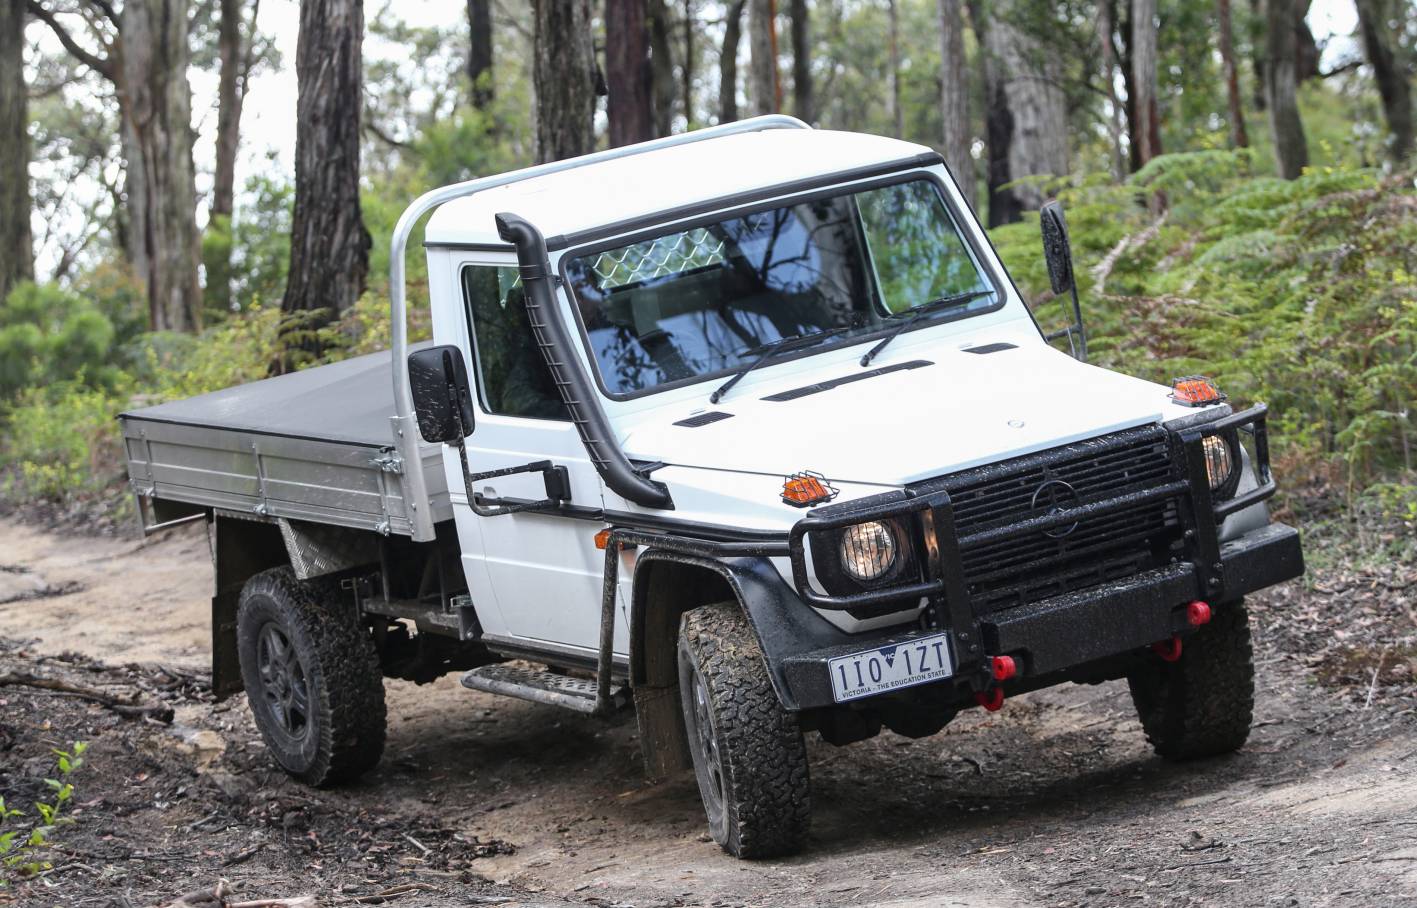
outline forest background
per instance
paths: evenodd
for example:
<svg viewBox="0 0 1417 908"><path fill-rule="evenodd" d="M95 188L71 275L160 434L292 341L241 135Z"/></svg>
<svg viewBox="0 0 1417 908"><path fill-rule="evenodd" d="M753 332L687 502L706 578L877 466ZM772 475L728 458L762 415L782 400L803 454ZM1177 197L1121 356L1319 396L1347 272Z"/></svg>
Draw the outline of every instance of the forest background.
<svg viewBox="0 0 1417 908"><path fill-rule="evenodd" d="M1038 238L1038 206L1055 197L1067 206L1094 363L1162 381L1195 373L1210 375L1237 401L1270 403L1282 510L1301 520L1312 537L1357 544L1365 557L1412 559L1417 515L1417 217L1411 84L1417 68L1417 5L1409 0L1066 0L570 0L362 3L357 0L0 0L0 477L5 505L95 526L130 516L114 414L132 405L181 397L385 346L389 233L406 203L435 185L753 115L785 111L821 127L894 135L941 151L1045 326L1063 323L1064 308L1050 296ZM416 254L408 262L418 332L427 328L424 264Z"/></svg>

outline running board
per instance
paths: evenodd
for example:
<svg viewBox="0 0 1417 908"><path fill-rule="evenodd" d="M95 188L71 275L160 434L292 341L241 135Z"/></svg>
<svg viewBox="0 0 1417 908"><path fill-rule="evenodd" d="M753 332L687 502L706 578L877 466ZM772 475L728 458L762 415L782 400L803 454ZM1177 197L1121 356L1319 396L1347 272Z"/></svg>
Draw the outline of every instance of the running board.
<svg viewBox="0 0 1417 908"><path fill-rule="evenodd" d="M466 688L567 708L585 714L595 714L597 702L596 681L557 674L547 671L501 664L494 664L473 669L462 676L461 683ZM611 692L612 708L617 709L627 704L629 700L628 688L620 687Z"/></svg>

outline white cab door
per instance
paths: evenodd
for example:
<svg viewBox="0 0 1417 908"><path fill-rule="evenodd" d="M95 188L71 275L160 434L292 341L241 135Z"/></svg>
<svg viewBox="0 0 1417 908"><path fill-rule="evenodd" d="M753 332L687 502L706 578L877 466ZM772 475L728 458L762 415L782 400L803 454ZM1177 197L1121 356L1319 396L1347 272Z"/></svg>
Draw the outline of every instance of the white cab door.
<svg viewBox="0 0 1417 908"><path fill-rule="evenodd" d="M470 471L475 474L546 460L567 468L574 507L598 511L603 505L602 484L552 384L527 322L516 267L511 257L492 256L483 264L453 264L449 276L463 305L463 324L471 329L458 341L468 352L478 403L476 428L467 441ZM596 521L532 512L486 517L476 515L465 501L458 453L449 446L444 454L468 576L484 575L487 588L480 596L473 582L475 602L486 633L543 648L573 648L593 657L598 644L604 553L594 547L594 535L603 525ZM540 472L490 478L473 484L481 499L543 500L546 486ZM616 652L628 651L623 628L617 628ZM495 614L489 613L488 597L495 601Z"/></svg>

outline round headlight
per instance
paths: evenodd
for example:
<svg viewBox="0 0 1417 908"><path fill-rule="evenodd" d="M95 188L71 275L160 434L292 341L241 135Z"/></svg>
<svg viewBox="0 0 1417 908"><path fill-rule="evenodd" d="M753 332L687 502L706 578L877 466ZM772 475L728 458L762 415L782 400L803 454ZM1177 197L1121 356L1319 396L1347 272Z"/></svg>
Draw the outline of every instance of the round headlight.
<svg viewBox="0 0 1417 908"><path fill-rule="evenodd" d="M867 582L879 579L887 573L895 563L897 555L896 541L889 527L883 523L872 521L849 527L842 534L840 545L840 557L843 568L849 576L858 581Z"/></svg>
<svg viewBox="0 0 1417 908"><path fill-rule="evenodd" d="M1214 491L1223 488L1231 478L1234 468L1230 447L1223 438L1216 436L1208 436L1203 441L1203 449L1210 488Z"/></svg>

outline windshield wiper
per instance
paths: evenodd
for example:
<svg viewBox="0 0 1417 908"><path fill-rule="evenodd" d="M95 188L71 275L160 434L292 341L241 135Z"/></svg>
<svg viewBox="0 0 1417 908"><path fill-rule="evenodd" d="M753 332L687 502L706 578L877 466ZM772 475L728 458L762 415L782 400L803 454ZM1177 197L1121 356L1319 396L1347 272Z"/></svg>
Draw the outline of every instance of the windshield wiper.
<svg viewBox="0 0 1417 908"><path fill-rule="evenodd" d="M711 394L709 400L711 404L716 404L745 376L774 357L779 354L814 345L849 330L849 327L841 327L809 334L791 335L745 351L745 355L756 355L755 359L739 369L723 384Z"/></svg>
<svg viewBox="0 0 1417 908"><path fill-rule="evenodd" d="M920 305L904 312L895 314L891 318L905 319L895 327L861 358L860 365L866 366L888 345L898 336L927 315L956 306L961 305L994 293L993 289L983 289L945 296Z"/></svg>

